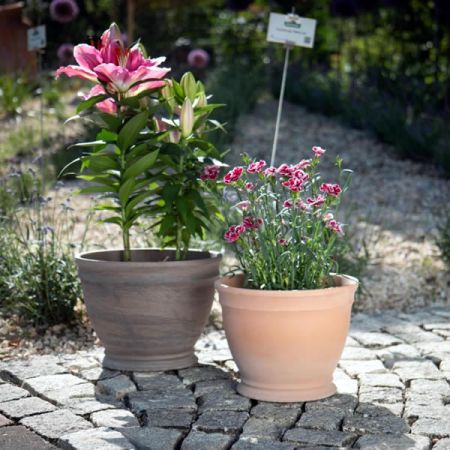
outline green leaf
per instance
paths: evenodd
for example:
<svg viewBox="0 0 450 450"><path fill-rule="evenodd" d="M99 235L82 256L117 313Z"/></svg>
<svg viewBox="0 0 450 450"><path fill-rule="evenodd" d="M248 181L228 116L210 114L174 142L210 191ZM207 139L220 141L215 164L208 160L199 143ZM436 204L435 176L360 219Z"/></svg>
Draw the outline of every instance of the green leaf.
<svg viewBox="0 0 450 450"><path fill-rule="evenodd" d="M96 104L106 99L108 95L102 94L90 98L79 103L77 107L76 111L78 114L83 111L92 107Z"/></svg>
<svg viewBox="0 0 450 450"><path fill-rule="evenodd" d="M188 204L185 198L181 197L177 197L175 200L175 204L178 212L180 213L184 220L186 220L188 212Z"/></svg>
<svg viewBox="0 0 450 450"><path fill-rule="evenodd" d="M90 186L88 187L79 189L76 194L84 194L103 193L116 193L116 190L108 186Z"/></svg>
<svg viewBox="0 0 450 450"><path fill-rule="evenodd" d="M119 199L122 205L126 205L135 187L135 183L134 179L130 178L124 182L119 189Z"/></svg>
<svg viewBox="0 0 450 450"><path fill-rule="evenodd" d="M143 111L130 119L122 128L119 133L117 143L120 149L124 151L134 143L139 135L139 133L145 126L147 122L148 116L148 111Z"/></svg>
<svg viewBox="0 0 450 450"><path fill-rule="evenodd" d="M149 196L149 192L145 191L138 194L131 199L127 204L125 211L126 216L129 216L135 207Z"/></svg>
<svg viewBox="0 0 450 450"><path fill-rule="evenodd" d="M121 218L119 217L111 217L104 219L100 220L101 223L110 223L115 224L121 227L123 223Z"/></svg>
<svg viewBox="0 0 450 450"><path fill-rule="evenodd" d="M104 129L103 129L97 134L96 138L99 140L101 140L111 142L116 142L118 137L117 133Z"/></svg>
<svg viewBox="0 0 450 450"><path fill-rule="evenodd" d="M176 196L177 197L180 190L180 185L174 184L166 184L163 189L162 196L166 205L170 208L175 200Z"/></svg>
<svg viewBox="0 0 450 450"><path fill-rule="evenodd" d="M68 148L81 147L90 147L102 145L106 145L107 143L106 141L102 140L94 140L96 141L82 142L73 144L68 147Z"/></svg>
<svg viewBox="0 0 450 450"><path fill-rule="evenodd" d="M116 132L119 128L121 124L121 119L117 116L104 113L97 113L100 118L108 128L108 129L113 131Z"/></svg>
<svg viewBox="0 0 450 450"><path fill-rule="evenodd" d="M161 236L166 236L171 228L173 227L176 221L175 217L171 215L166 215L162 221L159 227L158 234Z"/></svg>
<svg viewBox="0 0 450 450"><path fill-rule="evenodd" d="M80 175L76 178L81 179L86 181L93 182L113 187L115 188L118 184L118 180L108 174L104 174L92 175L88 174L90 175Z"/></svg>
<svg viewBox="0 0 450 450"><path fill-rule="evenodd" d="M89 161L89 168L94 171L101 172L108 170L115 170L119 169L119 165L117 161L109 156L91 154L84 158Z"/></svg>
<svg viewBox="0 0 450 450"><path fill-rule="evenodd" d="M123 177L125 180L129 178L134 178L136 177L153 166L158 156L159 150L155 150L141 158L134 163L124 172Z"/></svg>

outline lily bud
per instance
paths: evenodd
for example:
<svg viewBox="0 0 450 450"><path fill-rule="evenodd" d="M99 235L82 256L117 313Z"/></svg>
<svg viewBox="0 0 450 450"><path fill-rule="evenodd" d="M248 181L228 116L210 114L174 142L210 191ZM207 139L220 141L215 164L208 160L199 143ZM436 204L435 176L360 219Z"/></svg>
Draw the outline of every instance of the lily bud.
<svg viewBox="0 0 450 450"><path fill-rule="evenodd" d="M122 37L121 32L117 24L116 23L112 23L109 28L109 32L110 40L111 42L118 41L122 42Z"/></svg>
<svg viewBox="0 0 450 450"><path fill-rule="evenodd" d="M190 99L186 96L182 107L180 116L180 120L182 135L184 138L189 136L193 130L194 120L194 111Z"/></svg>
<svg viewBox="0 0 450 450"><path fill-rule="evenodd" d="M172 143L177 144L180 142L180 132L177 130L173 130L169 132L168 138L168 142Z"/></svg>
<svg viewBox="0 0 450 450"><path fill-rule="evenodd" d="M197 97L197 106L199 107L203 107L207 106L207 100L206 96L204 92L200 92L202 93Z"/></svg>
<svg viewBox="0 0 450 450"><path fill-rule="evenodd" d="M171 114L173 113L176 106L176 102L174 97L174 93L170 80L167 80L164 86L161 91L162 97L166 100L166 104L168 109Z"/></svg>
<svg viewBox="0 0 450 450"><path fill-rule="evenodd" d="M195 99L197 88L195 78L191 72L186 72L182 77L180 83L184 91L185 96L189 98L192 103Z"/></svg>
<svg viewBox="0 0 450 450"><path fill-rule="evenodd" d="M202 92L204 93L205 92L205 88L203 83L199 80L200 81L197 81L196 85L196 89L197 93Z"/></svg>

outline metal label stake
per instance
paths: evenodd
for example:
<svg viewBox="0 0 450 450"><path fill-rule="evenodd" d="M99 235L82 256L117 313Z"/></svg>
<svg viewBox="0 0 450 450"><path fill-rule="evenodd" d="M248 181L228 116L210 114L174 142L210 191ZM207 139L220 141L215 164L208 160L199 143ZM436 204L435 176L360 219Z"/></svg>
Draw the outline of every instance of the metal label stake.
<svg viewBox="0 0 450 450"><path fill-rule="evenodd" d="M281 119L283 104L285 89L289 59L290 51L293 46L286 42L286 50L283 69L281 86L280 91L277 116L275 128L274 139L272 148L271 161L271 166L273 166L275 162L277 147L280 123Z"/></svg>
<svg viewBox="0 0 450 450"><path fill-rule="evenodd" d="M295 14L295 8L293 8L291 13L287 15L272 13L270 15L269 25L267 35L267 41L284 44L286 49L278 107L271 158L271 167L275 164L276 155L283 104L284 99L286 82L289 59L291 49L295 46L313 48L316 24L316 20L300 17Z"/></svg>

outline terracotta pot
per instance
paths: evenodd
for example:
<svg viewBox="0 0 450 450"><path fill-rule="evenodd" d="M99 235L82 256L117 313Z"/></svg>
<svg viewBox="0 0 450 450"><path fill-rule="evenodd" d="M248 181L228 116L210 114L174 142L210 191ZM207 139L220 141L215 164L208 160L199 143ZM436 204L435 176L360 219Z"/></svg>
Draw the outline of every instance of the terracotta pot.
<svg viewBox="0 0 450 450"><path fill-rule="evenodd" d="M214 280L218 277L221 255L193 251L188 253L188 261L174 261L174 251L163 251L152 249L132 250L132 262L121 262L122 250L95 251L81 254L76 259L88 313L97 334L105 348L104 366L112 369L144 371L156 371L178 369L188 367L198 362L192 349L207 322L214 295Z"/></svg>
<svg viewBox="0 0 450 450"><path fill-rule="evenodd" d="M337 287L313 290L279 291L271 291L247 289L241 287L244 280L242 276L219 279L216 284L223 313L223 324L232 355L240 371L241 381L237 389L243 395L254 399L278 402L294 402L315 400L329 396L337 392L333 381L333 374L344 347L350 323L351 309L358 283L356 279L346 276L336 276Z"/></svg>

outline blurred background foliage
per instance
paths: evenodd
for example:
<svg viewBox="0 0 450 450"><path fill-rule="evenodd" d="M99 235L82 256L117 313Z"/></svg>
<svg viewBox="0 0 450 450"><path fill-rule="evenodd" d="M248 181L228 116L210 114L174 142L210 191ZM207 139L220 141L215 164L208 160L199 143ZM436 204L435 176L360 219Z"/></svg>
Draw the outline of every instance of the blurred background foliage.
<svg viewBox="0 0 450 450"><path fill-rule="evenodd" d="M354 127L369 129L385 142L392 144L399 156L437 164L443 171L450 173L449 91L450 87L449 65L450 53L450 8L445 0L254 0L121 0L76 0L80 12L70 22L60 23L50 14L48 5L36 0L28 0L26 13L34 23L47 23L48 41L44 62L47 69L55 68L61 62L61 45L89 41L89 36L98 36L110 21L117 21L124 31L140 37L152 56L166 55L174 76L192 68L196 76L206 80L217 102L227 102L228 108L220 111L218 119L228 122L229 133L226 137L217 135L218 141L230 142L237 116L249 110L263 91L278 95L283 46L266 44L265 37L269 11L289 12L294 6L298 14L317 19L318 23L314 50L294 48L287 86L287 99L317 112L337 116ZM189 51L196 48L205 49L209 56L208 65L196 67L188 62ZM18 108L13 100L0 100L11 110ZM26 95L23 84L17 83L20 96Z"/></svg>

